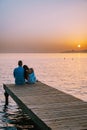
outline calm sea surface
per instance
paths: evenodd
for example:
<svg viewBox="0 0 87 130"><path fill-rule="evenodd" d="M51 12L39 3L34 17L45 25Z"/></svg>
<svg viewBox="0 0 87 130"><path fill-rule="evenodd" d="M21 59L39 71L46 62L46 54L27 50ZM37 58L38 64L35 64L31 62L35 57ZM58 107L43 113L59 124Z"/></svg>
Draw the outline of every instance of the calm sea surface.
<svg viewBox="0 0 87 130"><path fill-rule="evenodd" d="M21 111L14 101L10 98L10 102L7 108L4 105L5 101L4 96L3 83L14 83L13 72L13 70L17 65L18 60L22 60L25 65L26 63L29 67L33 67L35 71L37 79L53 87L63 91L81 99L82 100L87 102L87 53L72 53L74 54L69 53L65 54L67 53L9 53L7 54L0 54L0 129L3 130L38 130L31 120L23 115Z"/></svg>

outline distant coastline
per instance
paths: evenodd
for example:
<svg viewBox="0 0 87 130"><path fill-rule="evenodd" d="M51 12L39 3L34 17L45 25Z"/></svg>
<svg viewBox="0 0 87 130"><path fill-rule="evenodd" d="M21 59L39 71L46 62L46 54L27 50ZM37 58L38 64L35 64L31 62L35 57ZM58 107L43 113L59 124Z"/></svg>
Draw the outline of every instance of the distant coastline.
<svg viewBox="0 0 87 130"><path fill-rule="evenodd" d="M61 53L87 53L87 50L66 50L68 51L64 51Z"/></svg>
<svg viewBox="0 0 87 130"><path fill-rule="evenodd" d="M67 50L65 51L0 51L0 53L87 53L87 50Z"/></svg>

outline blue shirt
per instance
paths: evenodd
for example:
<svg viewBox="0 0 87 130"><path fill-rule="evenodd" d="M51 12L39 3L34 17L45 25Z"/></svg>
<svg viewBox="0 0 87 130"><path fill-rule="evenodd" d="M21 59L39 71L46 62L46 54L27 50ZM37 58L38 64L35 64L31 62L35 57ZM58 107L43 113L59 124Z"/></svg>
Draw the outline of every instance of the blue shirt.
<svg viewBox="0 0 87 130"><path fill-rule="evenodd" d="M15 80L15 84L18 85L23 85L25 83L24 74L24 68L20 66L16 68L15 68L13 73Z"/></svg>
<svg viewBox="0 0 87 130"><path fill-rule="evenodd" d="M36 82L36 77L33 71L32 73L28 75L28 83L32 84Z"/></svg>

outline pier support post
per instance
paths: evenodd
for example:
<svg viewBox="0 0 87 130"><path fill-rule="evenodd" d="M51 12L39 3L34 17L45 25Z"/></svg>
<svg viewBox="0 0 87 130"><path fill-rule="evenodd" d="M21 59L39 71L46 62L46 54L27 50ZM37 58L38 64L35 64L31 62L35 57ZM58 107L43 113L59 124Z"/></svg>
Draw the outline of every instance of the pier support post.
<svg viewBox="0 0 87 130"><path fill-rule="evenodd" d="M5 90L4 96L5 94L5 105L8 105L8 99L9 95Z"/></svg>

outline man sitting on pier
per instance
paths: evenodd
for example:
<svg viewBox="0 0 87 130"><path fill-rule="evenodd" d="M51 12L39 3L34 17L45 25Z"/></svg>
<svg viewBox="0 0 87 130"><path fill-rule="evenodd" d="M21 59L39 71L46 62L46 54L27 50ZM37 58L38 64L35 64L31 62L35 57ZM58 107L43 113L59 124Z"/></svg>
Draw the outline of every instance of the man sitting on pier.
<svg viewBox="0 0 87 130"><path fill-rule="evenodd" d="M21 60L19 60L18 63L18 67L14 69L13 73L15 80L15 84L17 85L21 85L25 84L24 72L24 68L22 66L23 64Z"/></svg>

